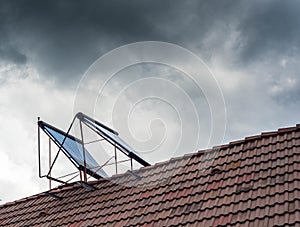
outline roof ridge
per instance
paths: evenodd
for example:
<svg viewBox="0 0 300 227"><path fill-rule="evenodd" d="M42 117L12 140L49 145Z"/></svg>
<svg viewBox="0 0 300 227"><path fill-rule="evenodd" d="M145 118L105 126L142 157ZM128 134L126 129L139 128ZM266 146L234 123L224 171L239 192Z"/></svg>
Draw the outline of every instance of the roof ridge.
<svg viewBox="0 0 300 227"><path fill-rule="evenodd" d="M173 157L167 160L162 161L152 164L154 165L142 167L132 171L134 172L138 172L150 169L176 161L187 158L189 158L195 155L202 155L210 152L214 152L215 150L224 149L238 145L247 142L268 137L286 133L289 132L300 130L300 123L295 126L280 128L274 131L263 132L259 134L250 136L247 136L242 139L232 141L226 144L217 145L207 149L203 149L189 153L184 154L184 155ZM106 179L115 179L123 176L124 175L128 174L128 171L119 174L115 174L108 178ZM95 183L100 181L92 181L95 182Z"/></svg>
<svg viewBox="0 0 300 227"><path fill-rule="evenodd" d="M277 130L264 132L261 133L256 135L247 136L242 139L237 140L229 142L230 143L219 145L213 146L211 150L220 149L224 149L238 145L240 145L246 142L248 142L264 138L272 136L274 136L286 133L300 130L300 123L293 126L278 128ZM207 149L203 151L207 151Z"/></svg>

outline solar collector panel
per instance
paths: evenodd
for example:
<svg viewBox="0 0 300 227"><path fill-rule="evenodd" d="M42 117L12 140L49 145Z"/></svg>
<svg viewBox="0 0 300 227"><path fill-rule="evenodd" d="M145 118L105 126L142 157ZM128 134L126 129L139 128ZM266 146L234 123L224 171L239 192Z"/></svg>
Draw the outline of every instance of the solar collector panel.
<svg viewBox="0 0 300 227"><path fill-rule="evenodd" d="M97 130L103 135L108 138L124 152L125 152L128 157L132 158L144 166L150 166L150 164L137 155L135 151L123 140L119 137L117 132L112 129L93 119L82 113L77 113L77 118L78 118L83 122Z"/></svg>
<svg viewBox="0 0 300 227"><path fill-rule="evenodd" d="M62 131L57 129L47 124L43 123L43 127L42 127L64 150L70 157L78 166L80 169L84 169L84 158L83 153L82 142L78 139L70 135L65 136L67 134ZM97 162L92 156L86 148L84 148L85 153L86 167L86 168L91 176L95 173L101 176L102 177L109 177Z"/></svg>
<svg viewBox="0 0 300 227"><path fill-rule="evenodd" d="M126 150L128 152L133 152L133 149L123 140L117 135L114 133L113 133L105 128L104 127L100 127L97 125L92 121L88 119L85 119L88 124L92 124L94 128L95 128L102 133L107 137L113 140L118 145L122 148Z"/></svg>
<svg viewBox="0 0 300 227"><path fill-rule="evenodd" d="M79 170L84 170L88 174L98 179L109 177L106 173L93 157L90 153L86 148L85 143L81 140L69 134L69 132L72 127L75 120L78 119L80 124L80 130L83 130L81 124L82 123L93 131L101 137L103 137L99 140L96 140L88 143L99 141L105 139L109 143L115 147L115 151L116 153L117 149L130 158L132 169L132 159L144 166L149 166L150 164L137 155L133 149L123 140L119 137L117 132L103 124L97 121L82 113L77 113L72 122L67 133L53 126L42 121L38 121L39 127L48 135L70 160ZM117 165L117 157L115 153L115 160L115 165ZM52 167L54 163L50 167L48 175L51 171ZM106 165L112 159L110 159L103 165ZM124 160L118 161L123 162ZM56 157L54 161L55 163Z"/></svg>

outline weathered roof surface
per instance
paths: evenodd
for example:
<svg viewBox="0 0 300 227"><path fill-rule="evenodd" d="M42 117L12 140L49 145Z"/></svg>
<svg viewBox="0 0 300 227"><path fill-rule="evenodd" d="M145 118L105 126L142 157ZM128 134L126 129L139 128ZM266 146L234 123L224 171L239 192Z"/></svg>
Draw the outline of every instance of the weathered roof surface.
<svg viewBox="0 0 300 227"><path fill-rule="evenodd" d="M116 175L109 179L103 179L89 183L97 189L90 192L79 184L75 184L55 189L50 192L62 198L56 199L43 193L0 206L0 225L23 226L110 226L174 226L179 224L183 225L206 226L300 226L300 124L294 127L281 129L275 132L264 133L208 150L187 155L135 171L142 178L140 179L129 173Z"/></svg>

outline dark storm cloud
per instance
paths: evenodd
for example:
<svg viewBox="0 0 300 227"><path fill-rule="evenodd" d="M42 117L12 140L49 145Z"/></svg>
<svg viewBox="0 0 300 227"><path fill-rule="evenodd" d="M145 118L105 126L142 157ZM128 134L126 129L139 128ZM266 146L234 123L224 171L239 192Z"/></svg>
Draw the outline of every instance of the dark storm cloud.
<svg viewBox="0 0 300 227"><path fill-rule="evenodd" d="M0 42L0 52L1 58L16 63L30 62L44 75L53 77L60 82L71 83L77 83L80 77L91 63L104 53L118 46L137 41L154 40L172 42L190 48L194 51L199 51L203 56L208 58L216 52L220 52L225 44L231 37L231 32L240 32L236 44L231 51L239 64L243 64L258 58L270 49L279 51L291 49L291 43L298 49L299 31L299 17L297 13L299 2L271 1L252 3L244 1L163 1L156 2L150 1L63 1L12 1L0 1L0 29L1 33Z"/></svg>
<svg viewBox="0 0 300 227"><path fill-rule="evenodd" d="M1 18L5 18L1 29L7 40L1 40L3 47L9 39L16 45L11 49L20 54L19 61L27 57L45 75L50 75L63 81L70 82L70 78L75 79L85 71L90 64L102 54L116 47L132 42L150 40L167 41L183 45L192 40L201 46L201 41L207 32L213 27L214 21L222 20L231 15L237 4L233 2L205 1L200 2L192 1L185 3L181 1L165 1L161 2L145 1L88 1L62 1L11 1L1 2ZM24 49L18 52L18 48Z"/></svg>
<svg viewBox="0 0 300 227"><path fill-rule="evenodd" d="M12 62L18 64L22 64L26 63L27 59L26 55L20 52L19 51L18 49L12 46L4 45L6 46L0 47L0 60L5 61Z"/></svg>
<svg viewBox="0 0 300 227"><path fill-rule="evenodd" d="M23 53L19 47L18 47L11 41L9 36L7 32L8 28L7 27L8 17L4 16L6 9L6 7L0 7L0 14L1 18L0 23L0 61L8 62L12 62L18 64L22 64L26 63L27 59L25 54Z"/></svg>
<svg viewBox="0 0 300 227"><path fill-rule="evenodd" d="M299 11L300 5L300 1L284 1L276 0L274 1L258 1L254 4L251 4L248 9L249 12L243 17L237 29L241 32L240 46L241 44L240 55L243 59L243 63L247 63L256 60L254 59L260 60L261 55L266 55L270 53L283 55L284 53L292 55L299 51L300 39L300 16Z"/></svg>
<svg viewBox="0 0 300 227"><path fill-rule="evenodd" d="M146 12L155 12L158 7L154 10L151 1L142 4L138 1L127 2L123 1L111 1L107 2L97 1L90 1L88 4L84 1L9 1L5 2L1 2L1 18L4 18L1 28L1 33L7 37L7 39L1 39L1 45L3 48L1 55L16 62L26 59L24 54L18 56L17 46L21 46L34 64L45 74L57 77L64 77L60 80L76 78L85 71L90 64L102 54L113 48L126 43L131 42L150 39L158 39L162 36L156 34L155 27L152 23L153 17ZM5 47L11 44L7 41L9 40L16 44L11 47Z"/></svg>

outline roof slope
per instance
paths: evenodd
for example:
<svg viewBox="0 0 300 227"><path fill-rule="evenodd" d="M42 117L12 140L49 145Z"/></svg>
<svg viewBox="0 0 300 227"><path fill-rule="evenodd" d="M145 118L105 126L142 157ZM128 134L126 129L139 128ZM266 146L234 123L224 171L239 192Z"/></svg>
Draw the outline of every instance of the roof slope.
<svg viewBox="0 0 300 227"><path fill-rule="evenodd" d="M0 206L0 225L23 226L131 226L166 226L179 225L212 226L265 226L300 225L300 125L247 138L229 144L177 158L135 171L142 178L140 179L129 173L113 176L109 180L103 179L89 183L97 189L89 192L82 185L76 184L55 189L50 192L63 199L56 199L43 193Z"/></svg>

